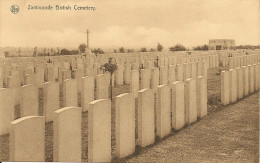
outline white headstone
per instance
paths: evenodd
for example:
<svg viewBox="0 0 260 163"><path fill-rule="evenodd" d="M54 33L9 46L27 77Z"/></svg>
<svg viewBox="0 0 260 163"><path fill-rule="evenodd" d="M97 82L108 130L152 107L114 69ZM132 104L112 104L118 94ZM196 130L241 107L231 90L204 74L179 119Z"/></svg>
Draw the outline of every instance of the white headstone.
<svg viewBox="0 0 260 163"><path fill-rule="evenodd" d="M10 141L9 145L10 151L10 157L9 161L19 161L26 162L24 161L35 162L44 162L45 160L45 118L41 116L28 116L16 120L12 122L11 121Z"/></svg>
<svg viewBox="0 0 260 163"><path fill-rule="evenodd" d="M172 127L176 130L178 130L184 127L185 125L185 117L184 100L184 83L181 81L175 81L177 82L173 82L171 86L172 86Z"/></svg>
<svg viewBox="0 0 260 163"><path fill-rule="evenodd" d="M125 93L125 94L118 95L115 100L116 121L116 154L118 158L122 158L130 155L134 153L135 149L135 99L133 94L129 93Z"/></svg>
<svg viewBox="0 0 260 163"><path fill-rule="evenodd" d="M11 123L14 119L14 90L9 88L0 88L0 135L4 135L5 134L10 133L10 121Z"/></svg>
<svg viewBox="0 0 260 163"><path fill-rule="evenodd" d="M55 162L81 162L81 117L82 109L77 107L65 107L54 112L53 133L53 157Z"/></svg>
<svg viewBox="0 0 260 163"><path fill-rule="evenodd" d="M38 107L39 103L38 94L38 88L34 85L24 85L26 86L22 86L21 93L21 117L30 116L34 116L38 115Z"/></svg>
<svg viewBox="0 0 260 163"><path fill-rule="evenodd" d="M154 110L154 94L153 90L149 89L143 89L138 92L138 144L142 147L144 147L154 143L155 139L155 135Z"/></svg>
<svg viewBox="0 0 260 163"><path fill-rule="evenodd" d="M171 97L170 90L169 86L165 85L159 85L157 88L157 92L156 111L156 124L157 134L161 139L171 133Z"/></svg>
<svg viewBox="0 0 260 163"><path fill-rule="evenodd" d="M44 95L43 106L44 114L46 122L53 121L53 115L54 111L58 110L59 108L59 83L51 82L46 82L48 83L44 83L44 91L43 89Z"/></svg>
<svg viewBox="0 0 260 163"><path fill-rule="evenodd" d="M197 101L196 92L197 94L196 85L196 79L195 79L190 78L185 81L185 115L186 123L189 124L195 122L197 119Z"/></svg>
<svg viewBox="0 0 260 163"><path fill-rule="evenodd" d="M106 99L101 99L90 102L90 105L88 113L88 162L110 162L111 160L111 101Z"/></svg>
<svg viewBox="0 0 260 163"><path fill-rule="evenodd" d="M83 109L83 111L87 111L89 107L89 103L92 101L94 101L94 94L95 80L94 76L84 76L86 77L82 77L82 86L83 90L82 88L81 101L81 105Z"/></svg>

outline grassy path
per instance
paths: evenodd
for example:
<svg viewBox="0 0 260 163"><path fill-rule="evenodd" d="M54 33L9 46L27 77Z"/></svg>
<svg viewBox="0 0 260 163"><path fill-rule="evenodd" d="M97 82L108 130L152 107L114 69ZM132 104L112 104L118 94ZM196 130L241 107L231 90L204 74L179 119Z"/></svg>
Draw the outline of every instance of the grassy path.
<svg viewBox="0 0 260 163"><path fill-rule="evenodd" d="M198 122L179 131L174 133L164 140L151 147L146 148L140 151L132 157L122 161L129 162L230 162L234 163L241 162L258 162L259 150L258 151L259 143L259 93L256 93L232 105L221 108L203 118Z"/></svg>

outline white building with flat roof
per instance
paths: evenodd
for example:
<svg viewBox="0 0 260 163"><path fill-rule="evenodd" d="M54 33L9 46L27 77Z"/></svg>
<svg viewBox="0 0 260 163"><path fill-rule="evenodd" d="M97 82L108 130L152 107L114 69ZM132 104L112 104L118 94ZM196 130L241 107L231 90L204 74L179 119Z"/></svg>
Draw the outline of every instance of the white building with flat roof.
<svg viewBox="0 0 260 163"><path fill-rule="evenodd" d="M231 39L212 39L210 40L209 41L209 50L230 50L235 49L235 40Z"/></svg>

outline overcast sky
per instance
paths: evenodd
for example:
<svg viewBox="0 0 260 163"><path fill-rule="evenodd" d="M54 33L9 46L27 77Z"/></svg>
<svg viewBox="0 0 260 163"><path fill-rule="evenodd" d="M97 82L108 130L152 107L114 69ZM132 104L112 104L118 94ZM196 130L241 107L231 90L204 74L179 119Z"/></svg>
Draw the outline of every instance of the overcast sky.
<svg viewBox="0 0 260 163"><path fill-rule="evenodd" d="M236 39L236 45L245 44L251 44L255 45L259 44L260 36L260 9L259 0L159 0L142 0L94 0L90 1L76 0L71 1L61 0L11 0L0 0L0 46L43 47L78 47L79 44L86 42L86 29L90 28L90 46L104 48L117 48L123 46L127 48L156 47L158 42L167 47L180 43L186 46L191 46L207 44L209 39ZM27 10L28 4L33 5L69 5L73 8L74 5L83 6L92 6L96 7L96 11L39 11ZM20 9L19 14L11 14L10 7L14 4L19 5Z"/></svg>

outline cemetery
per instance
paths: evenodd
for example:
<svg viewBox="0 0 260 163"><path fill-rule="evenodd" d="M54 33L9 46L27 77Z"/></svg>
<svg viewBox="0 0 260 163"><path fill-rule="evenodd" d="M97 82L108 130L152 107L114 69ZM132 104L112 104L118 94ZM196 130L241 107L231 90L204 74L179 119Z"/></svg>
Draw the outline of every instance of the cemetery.
<svg viewBox="0 0 260 163"><path fill-rule="evenodd" d="M260 51L212 51L200 52L192 51L191 53L183 52L151 52L102 54L97 56L88 54L84 55L4 58L0 60L0 161L35 161L74 162L112 162L134 155L137 149L149 147L175 132L195 123L209 114L223 107L230 105L259 91L260 85ZM117 65L114 74L101 68L106 62Z"/></svg>

